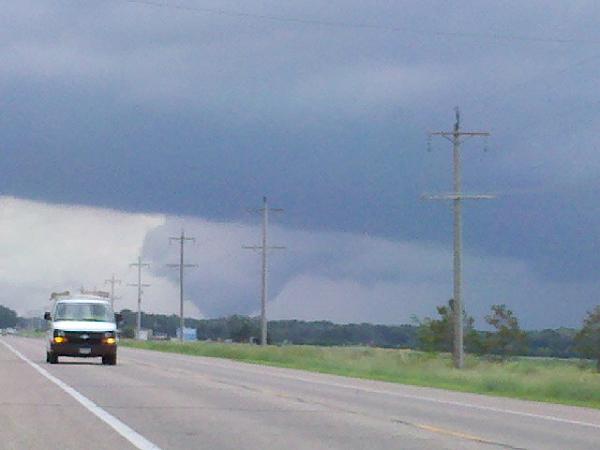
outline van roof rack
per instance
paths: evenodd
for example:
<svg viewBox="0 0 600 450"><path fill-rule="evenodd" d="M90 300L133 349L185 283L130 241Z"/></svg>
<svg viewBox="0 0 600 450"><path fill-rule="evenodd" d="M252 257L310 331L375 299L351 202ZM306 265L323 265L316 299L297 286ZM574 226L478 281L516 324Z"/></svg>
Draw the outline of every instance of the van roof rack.
<svg viewBox="0 0 600 450"><path fill-rule="evenodd" d="M50 301L55 300L62 297L69 297L70 295L70 291L65 291L63 292L52 292L50 296Z"/></svg>
<svg viewBox="0 0 600 450"><path fill-rule="evenodd" d="M98 297L105 298L110 298L110 296L109 292L98 290L86 290L82 288L79 292L83 295Z"/></svg>

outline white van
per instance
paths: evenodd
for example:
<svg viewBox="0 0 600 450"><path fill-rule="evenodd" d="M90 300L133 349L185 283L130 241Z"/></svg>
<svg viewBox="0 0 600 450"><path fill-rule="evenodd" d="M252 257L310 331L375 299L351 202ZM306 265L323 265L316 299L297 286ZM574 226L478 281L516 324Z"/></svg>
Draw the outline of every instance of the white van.
<svg viewBox="0 0 600 450"><path fill-rule="evenodd" d="M84 357L101 357L104 365L115 365L117 360L117 323L120 319L120 315L114 313L109 299L101 293L72 295L68 292L58 294L54 293L50 298L53 302L52 311L45 313L44 318L50 322L46 347L46 361L51 364L57 364L59 356Z"/></svg>

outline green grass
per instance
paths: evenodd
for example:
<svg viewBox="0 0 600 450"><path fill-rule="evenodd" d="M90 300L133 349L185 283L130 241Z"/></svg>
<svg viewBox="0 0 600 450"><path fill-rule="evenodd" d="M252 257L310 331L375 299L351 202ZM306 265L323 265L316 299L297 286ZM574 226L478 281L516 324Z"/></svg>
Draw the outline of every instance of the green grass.
<svg viewBox="0 0 600 450"><path fill-rule="evenodd" d="M574 360L520 358L504 362L496 362L473 356L467 356L465 370L453 369L450 356L445 354L433 354L415 351L361 347L275 346L262 347L254 345L195 342L181 343L173 341L161 342L140 342L122 339L121 345L138 348L191 355L217 357L261 364L299 369L346 376L422 386L443 388L453 390L596 408L600 409L600 374L595 373L593 363Z"/></svg>
<svg viewBox="0 0 600 450"><path fill-rule="evenodd" d="M39 338L47 336L45 331L33 330L19 330L18 335L22 337L26 337Z"/></svg>

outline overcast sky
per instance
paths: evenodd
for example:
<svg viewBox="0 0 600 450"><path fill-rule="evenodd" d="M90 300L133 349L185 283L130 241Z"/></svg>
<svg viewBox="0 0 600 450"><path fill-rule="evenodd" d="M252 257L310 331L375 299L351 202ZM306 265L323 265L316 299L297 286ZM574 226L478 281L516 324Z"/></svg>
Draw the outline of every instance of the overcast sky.
<svg viewBox="0 0 600 450"><path fill-rule="evenodd" d="M44 309L48 291L65 287L101 285L113 272L126 283L136 281L128 265L140 252L152 263L145 303L146 310L177 313L177 272L163 266L177 259L176 248L168 245L168 237L184 228L198 239L187 254L200 267L188 270L188 311L195 316L214 317L236 313L256 314L259 294L259 256L240 248L260 241L258 218L244 212L266 195L286 212L274 218L273 238L289 248L272 256L270 317L406 323L412 315L430 315L451 296L451 205L421 200L421 194L451 190L451 149L447 141L434 139L427 152L427 131L452 129L454 106L461 106L464 129L491 131L489 141L471 140L464 146L464 191L496 193L495 200L464 205L465 304L479 324L492 303L507 303L528 327L578 326L585 312L600 302L600 197L599 80L600 6L591 1L333 1L67 0L6 0L0 18L0 207L0 279L4 294L0 301L21 312ZM135 289L117 286L123 307L135 307Z"/></svg>

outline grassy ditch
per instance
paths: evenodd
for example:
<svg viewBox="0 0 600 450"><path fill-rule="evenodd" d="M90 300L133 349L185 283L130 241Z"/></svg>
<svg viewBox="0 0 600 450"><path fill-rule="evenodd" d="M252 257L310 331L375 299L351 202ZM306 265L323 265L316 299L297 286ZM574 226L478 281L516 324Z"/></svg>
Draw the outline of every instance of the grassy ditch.
<svg viewBox="0 0 600 450"><path fill-rule="evenodd" d="M46 336L46 332L45 331L33 330L20 330L17 334L17 335L22 337L37 338L41 338Z"/></svg>
<svg viewBox="0 0 600 450"><path fill-rule="evenodd" d="M361 347L271 346L264 348L256 345L195 342L181 343L173 341L161 342L139 342L131 340L122 340L121 345L138 348L191 355L217 357L268 365L306 370L339 375L445 389L596 408L600 409L600 374L595 373L593 364L575 360L537 359L528 358L499 362L468 355L465 370L453 369L450 356L445 354L433 354L415 351Z"/></svg>

